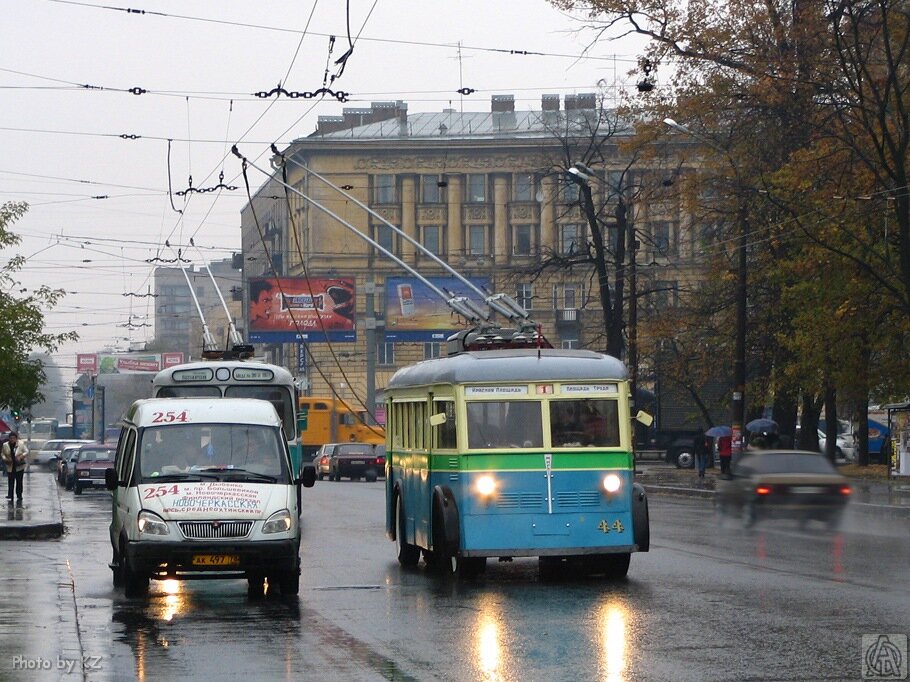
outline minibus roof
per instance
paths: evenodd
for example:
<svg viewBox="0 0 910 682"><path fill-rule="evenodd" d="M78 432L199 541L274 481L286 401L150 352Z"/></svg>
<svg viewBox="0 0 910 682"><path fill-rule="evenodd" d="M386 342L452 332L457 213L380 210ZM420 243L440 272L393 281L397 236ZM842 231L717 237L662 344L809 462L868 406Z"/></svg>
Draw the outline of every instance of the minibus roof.
<svg viewBox="0 0 910 682"><path fill-rule="evenodd" d="M245 398L159 398L136 401L131 407L126 416L125 421L141 427L188 423L227 423L252 424L281 427L281 422L273 405L269 401Z"/></svg>

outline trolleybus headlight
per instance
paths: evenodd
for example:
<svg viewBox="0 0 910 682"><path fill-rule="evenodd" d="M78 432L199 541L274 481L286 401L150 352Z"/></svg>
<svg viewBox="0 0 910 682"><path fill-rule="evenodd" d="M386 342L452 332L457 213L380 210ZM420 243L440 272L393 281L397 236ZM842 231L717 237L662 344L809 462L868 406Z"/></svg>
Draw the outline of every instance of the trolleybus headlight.
<svg viewBox="0 0 910 682"><path fill-rule="evenodd" d="M289 511L285 509L271 515L267 521L263 524L262 531L265 534L271 533L284 532L290 529L292 524L291 516Z"/></svg>
<svg viewBox="0 0 910 682"><path fill-rule="evenodd" d="M608 493L615 493L620 489L622 482L620 477L614 473L610 473L605 476L603 480L603 488Z"/></svg>
<svg viewBox="0 0 910 682"><path fill-rule="evenodd" d="M491 475L483 475L478 478L476 484L476 489L479 494L486 497L491 495L495 492L496 486L495 481Z"/></svg>
<svg viewBox="0 0 910 682"><path fill-rule="evenodd" d="M169 530L167 525L158 515L146 510L142 510L138 516L138 528L141 533L155 535L169 535Z"/></svg>

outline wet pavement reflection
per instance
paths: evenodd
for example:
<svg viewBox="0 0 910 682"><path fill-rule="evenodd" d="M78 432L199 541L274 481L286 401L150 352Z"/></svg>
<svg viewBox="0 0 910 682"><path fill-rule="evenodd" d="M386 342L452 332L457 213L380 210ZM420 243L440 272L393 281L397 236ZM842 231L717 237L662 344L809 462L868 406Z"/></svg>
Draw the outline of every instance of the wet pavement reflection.
<svg viewBox="0 0 910 682"><path fill-rule="evenodd" d="M907 529L848 515L840 531L779 521L748 528L717 516L705 501L651 498L652 553L633 556L628 580L614 582L569 571L556 581L541 581L536 560L490 561L484 577L466 582L448 579L425 568L402 571L382 530L383 484L318 483L307 500L300 598L291 600L275 595L250 600L244 581L153 581L149 596L130 600L111 586L107 532L111 499L102 491L62 497L68 532L61 540L8 544L0 556L0 571L23 596L22 604L6 589L0 595L0 640L0 679L20 679L12 667L16 653L43 660L58 656L80 665L70 672L46 671L48 679L122 680L195 679L443 680L686 680L858 678L860 638L866 632L908 632L910 577L895 568L910 559ZM9 636L18 629L25 633L17 650Z"/></svg>

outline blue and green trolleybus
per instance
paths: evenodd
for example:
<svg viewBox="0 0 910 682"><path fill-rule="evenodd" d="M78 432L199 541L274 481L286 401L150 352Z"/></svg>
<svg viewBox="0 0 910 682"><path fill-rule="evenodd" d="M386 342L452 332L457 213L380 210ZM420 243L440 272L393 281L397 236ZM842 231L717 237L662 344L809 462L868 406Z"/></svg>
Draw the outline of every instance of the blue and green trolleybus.
<svg viewBox="0 0 910 682"><path fill-rule="evenodd" d="M593 351L503 347L489 350L469 350L406 367L395 373L385 390L387 413L386 532L396 543L398 561L404 566L416 566L421 558L444 571L471 577L485 570L487 558L538 557L542 577L555 577L567 563L613 578L626 576L632 552L649 551L648 505L644 488L633 481L632 420L626 367L617 359Z"/></svg>

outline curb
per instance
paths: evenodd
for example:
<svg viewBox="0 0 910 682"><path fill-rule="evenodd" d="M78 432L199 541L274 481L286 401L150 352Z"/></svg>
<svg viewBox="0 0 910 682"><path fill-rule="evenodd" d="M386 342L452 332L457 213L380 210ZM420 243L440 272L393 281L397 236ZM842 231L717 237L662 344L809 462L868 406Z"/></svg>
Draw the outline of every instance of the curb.
<svg viewBox="0 0 910 682"><path fill-rule="evenodd" d="M9 540L34 540L53 539L61 537L64 532L62 504L58 487L51 478L50 483L53 488L53 495L56 502L53 507L57 521L43 521L31 523L17 522L6 522L0 521L0 541Z"/></svg>

